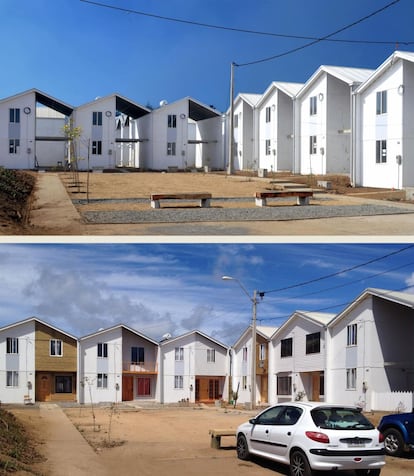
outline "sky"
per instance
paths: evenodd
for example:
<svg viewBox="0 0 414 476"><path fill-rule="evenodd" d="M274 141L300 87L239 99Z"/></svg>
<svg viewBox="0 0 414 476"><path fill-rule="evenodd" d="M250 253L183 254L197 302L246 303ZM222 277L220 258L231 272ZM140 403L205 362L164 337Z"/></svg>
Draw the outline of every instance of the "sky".
<svg viewBox="0 0 414 476"><path fill-rule="evenodd" d="M4 243L0 243L0 328L34 316L78 337L120 324L124 324L157 341L167 334L178 336L194 330L198 330L227 345L233 345L252 322L252 301L255 291L264 293L257 306L257 325L279 327L296 311L312 311L339 313L369 287L414 293L414 245L401 243L292 243L64 243ZM235 280L223 280L222 276L231 276Z"/></svg>
<svg viewBox="0 0 414 476"><path fill-rule="evenodd" d="M272 81L306 82L321 64L375 69L396 49L414 51L414 1L400 0L376 15L372 13L390 4L392 0L236 0L97 0L95 2L117 7L118 9L103 7L84 0L0 0L0 32L2 72L0 79L0 98L5 98L32 88L36 88L72 106L79 106L96 98L116 93L144 106L158 107L161 100L171 102L190 96L225 113L230 104L230 64L245 65L235 67L234 84L235 93L263 93ZM347 42L323 41L290 54L285 53L308 44L312 40L274 36L281 35L321 38L366 17L370 17L330 38ZM226 30L167 20L155 16L230 28ZM276 59L250 65L245 64L279 55ZM268 35L240 32L235 29L274 34ZM357 43L363 41L387 43Z"/></svg>

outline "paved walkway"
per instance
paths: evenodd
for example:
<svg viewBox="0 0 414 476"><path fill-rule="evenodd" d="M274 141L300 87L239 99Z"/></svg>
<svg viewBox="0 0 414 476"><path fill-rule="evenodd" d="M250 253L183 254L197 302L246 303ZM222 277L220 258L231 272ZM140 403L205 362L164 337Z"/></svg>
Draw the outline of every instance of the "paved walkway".
<svg viewBox="0 0 414 476"><path fill-rule="evenodd" d="M106 476L108 473L97 455L67 417L61 408L57 404L42 403L40 406L40 416L45 421L47 428L46 433L42 435L45 441L42 452L47 459L48 473L52 476L83 476L98 475Z"/></svg>

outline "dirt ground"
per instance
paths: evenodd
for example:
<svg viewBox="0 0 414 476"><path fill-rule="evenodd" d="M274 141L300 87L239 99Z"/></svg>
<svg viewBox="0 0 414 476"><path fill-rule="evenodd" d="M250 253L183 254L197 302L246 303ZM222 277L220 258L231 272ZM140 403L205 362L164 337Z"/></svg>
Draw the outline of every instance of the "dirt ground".
<svg viewBox="0 0 414 476"><path fill-rule="evenodd" d="M46 476L60 476L65 475L78 476L86 474L119 475L159 475L180 476L185 475L210 476L244 474L267 475L288 475L286 467L258 459L247 461L237 460L234 437L225 437L222 441L223 448L218 450L210 447L209 429L236 429L238 425L251 417L254 412L241 409L210 407L206 406L190 407L137 408L129 407L115 408L109 406L105 408L99 407L68 408L63 410L66 416L60 416L65 420L56 420L62 410L56 410L52 419L40 408L21 407L13 410L14 414L26 423L39 445L38 450L47 457L47 461L33 466L33 471ZM406 476L414 474L414 459L408 457L400 458L387 458L387 463L381 474L385 476ZM81 449L75 437L66 430L66 425L72 426L72 422L83 437L81 444L90 448ZM61 457L64 452L68 460L64 466L54 463ZM373 423L378 423L381 414L367 414ZM85 471L79 470L82 465L82 458ZM76 456L71 458L75 447ZM50 429L55 426L55 433ZM347 476L353 473L342 473ZM58 439L53 443L52 438Z"/></svg>

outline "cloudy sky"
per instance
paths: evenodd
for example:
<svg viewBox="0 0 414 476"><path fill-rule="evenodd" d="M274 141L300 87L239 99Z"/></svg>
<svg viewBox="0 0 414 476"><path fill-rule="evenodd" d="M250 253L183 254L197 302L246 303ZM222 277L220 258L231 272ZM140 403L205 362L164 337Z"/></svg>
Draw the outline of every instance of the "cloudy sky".
<svg viewBox="0 0 414 476"><path fill-rule="evenodd" d="M0 0L0 57L6 73L0 76L0 99L33 88L37 88L71 105L76 106L115 92L143 105L158 107L160 100L172 101L191 96L224 112L229 106L230 65L233 61L239 65L235 73L235 92L263 93L272 81L305 82L322 64L376 69L395 49L414 50L413 14L414 4L413 0L255 0L94 0ZM321 38L352 24L353 26L329 38L336 41L322 41L305 48L315 38ZM279 57L270 61L256 62L274 56Z"/></svg>
<svg viewBox="0 0 414 476"><path fill-rule="evenodd" d="M411 292L414 280L414 245L402 244L299 244L154 243L150 244L106 243L55 244L41 243L13 243L1 242L0 250L0 327L34 316L78 337L122 322L157 340L167 333L176 336L196 328L227 344L233 344L250 323L252 314L251 300L254 290L266 292L257 309L258 324L278 327L296 310L320 311L334 313L341 311L366 288L374 287ZM222 275L232 276L240 281L223 281Z"/></svg>

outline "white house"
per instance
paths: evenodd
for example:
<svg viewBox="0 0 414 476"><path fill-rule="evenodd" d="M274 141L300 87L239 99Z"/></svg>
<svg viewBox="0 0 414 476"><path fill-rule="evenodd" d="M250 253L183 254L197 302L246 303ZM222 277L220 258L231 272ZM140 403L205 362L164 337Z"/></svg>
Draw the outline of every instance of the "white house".
<svg viewBox="0 0 414 476"><path fill-rule="evenodd" d="M195 330L178 337L165 339L160 344L160 370L162 377L161 403L174 403L182 401L211 403L217 400L223 399L227 400L228 392L229 360L227 346L199 331Z"/></svg>
<svg viewBox="0 0 414 476"><path fill-rule="evenodd" d="M356 128L357 132L355 139L356 159L351 170L352 176L352 182L359 186L378 187L401 189L414 187L414 162L413 158L414 150L414 52L396 51L363 83L359 87L355 92L357 104Z"/></svg>
<svg viewBox="0 0 414 476"><path fill-rule="evenodd" d="M118 325L107 329L104 329L90 335L83 337L79 340L79 399L80 403L129 401L138 400L159 400L158 363L158 343L125 325Z"/></svg>
<svg viewBox="0 0 414 476"><path fill-rule="evenodd" d="M255 383L255 396L256 404L260 404L270 402L269 387L269 377L272 365L270 361L269 344L271 337L277 329L276 327L262 326L256 326L256 344L255 355L252 351L252 326L249 326L242 334L232 347L232 390L238 393L238 402L251 402L252 398L252 374L253 366L252 357L254 354L256 358Z"/></svg>
<svg viewBox="0 0 414 476"><path fill-rule="evenodd" d="M354 112L352 101L352 92L372 74L372 70L365 69L322 65L308 80L296 96L295 129L295 172L303 174L349 174L351 161L352 129L352 120Z"/></svg>
<svg viewBox="0 0 414 476"><path fill-rule="evenodd" d="M271 367L269 374L273 377L270 383L271 397L271 403L302 399L317 401L323 401L325 397L324 387L326 363L326 344L327 334L326 327L335 315L333 314L314 312L296 311L273 335L271 341Z"/></svg>
<svg viewBox="0 0 414 476"><path fill-rule="evenodd" d="M44 166L56 166L63 163L65 159L65 136L62 128L72 115L74 108L36 89L32 89L13 96L0 100L0 166L15 169L33 169Z"/></svg>
<svg viewBox="0 0 414 476"><path fill-rule="evenodd" d="M69 334L37 318L33 317L9 325L0 329L0 401L4 403L33 403L37 401L77 401L77 339Z"/></svg>
<svg viewBox="0 0 414 476"><path fill-rule="evenodd" d="M258 140L259 156L259 168L273 172L282 171L293 171L294 143L294 98L299 91L303 86L303 84L297 83L275 82L271 83L257 104L259 119L259 136Z"/></svg>
<svg viewBox="0 0 414 476"><path fill-rule="evenodd" d="M328 327L330 336L327 355L326 394L330 401L338 401L349 404L360 404L365 410L377 409L396 409L400 396L391 408L385 408L385 404L374 401L377 394L389 394L393 392L410 392L411 404L406 410L410 411L412 407L412 394L414 386L414 359L412 350L414 330L414 294L369 288L360 295L343 311L330 322Z"/></svg>
<svg viewBox="0 0 414 476"><path fill-rule="evenodd" d="M130 120L139 118L150 113L148 109L117 94L113 94L102 98L98 97L93 101L82 105L76 108L73 115L73 126L81 129L81 135L76 142L75 158L77 162L79 170L86 170L88 167L94 169L114 168L121 165L135 167L140 167L140 142L149 138L139 136L137 128L129 127ZM119 124L118 117L123 114L124 130L122 134L118 131ZM124 126L128 123L128 127Z"/></svg>
<svg viewBox="0 0 414 476"><path fill-rule="evenodd" d="M187 97L170 104L162 100L159 108L155 109L148 115L138 120L138 126L146 140L142 144L142 163L140 167L150 170L162 170L175 169L184 170L199 167L224 168L224 120L221 114L217 110L189 97Z"/></svg>
<svg viewBox="0 0 414 476"><path fill-rule="evenodd" d="M234 154L232 168L234 170L257 170L259 163L259 157L257 137L259 129L257 104L262 96L259 94L251 94L241 93L234 99L233 110L233 126ZM231 113L229 109L228 115Z"/></svg>

